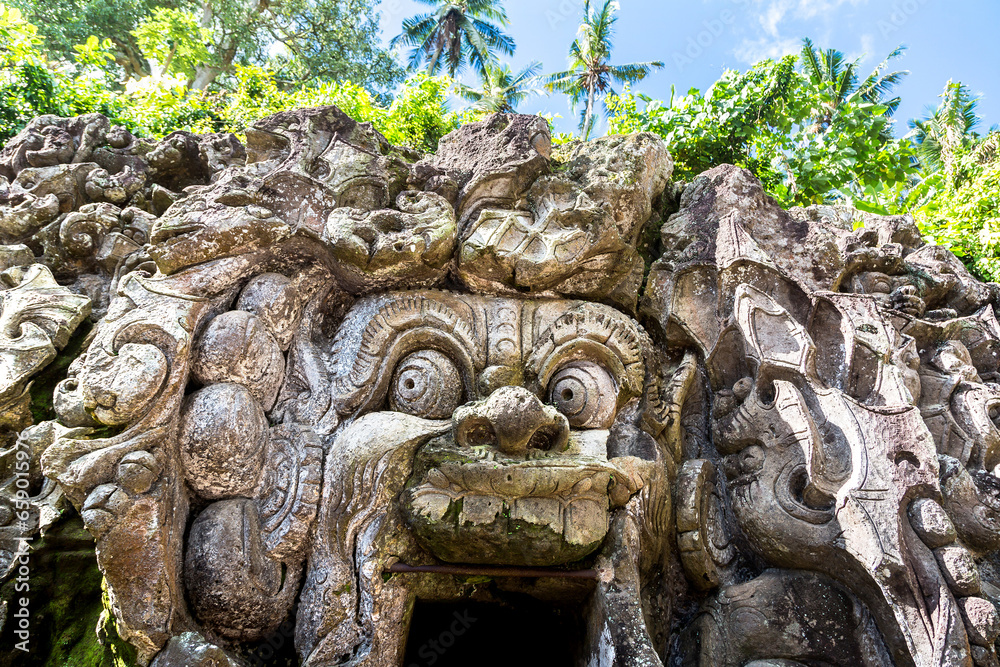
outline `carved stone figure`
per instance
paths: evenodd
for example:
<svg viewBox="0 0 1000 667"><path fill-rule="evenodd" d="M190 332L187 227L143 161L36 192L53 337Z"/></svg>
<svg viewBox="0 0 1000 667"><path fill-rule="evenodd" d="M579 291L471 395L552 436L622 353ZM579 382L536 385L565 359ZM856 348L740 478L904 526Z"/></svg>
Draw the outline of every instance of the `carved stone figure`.
<svg viewBox="0 0 1000 667"><path fill-rule="evenodd" d="M912 220L821 206L783 211L748 172L727 165L674 185L668 145L645 133L555 146L541 118L499 114L451 133L433 156L399 148L332 106L279 113L246 129L246 148L231 135L173 134L154 145L96 116L36 119L0 153L0 358L7 366L0 392L0 564L10 573L18 539L46 529L70 503L93 536L116 632L136 649L142 666L267 664L261 647L291 646L283 665L405 665L421 644L421 614L471 603L502 610L542 606L576 628L562 640L568 661L585 666L997 665L1000 592L1000 329L995 314L1000 286L978 282L948 250L924 244Z"/></svg>

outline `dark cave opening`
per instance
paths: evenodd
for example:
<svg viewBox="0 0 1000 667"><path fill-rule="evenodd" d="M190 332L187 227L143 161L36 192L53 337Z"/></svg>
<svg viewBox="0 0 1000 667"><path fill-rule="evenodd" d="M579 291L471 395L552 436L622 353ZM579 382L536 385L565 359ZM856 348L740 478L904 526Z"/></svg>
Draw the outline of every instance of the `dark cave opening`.
<svg viewBox="0 0 1000 667"><path fill-rule="evenodd" d="M502 667L516 666L521 667L575 667L584 641L583 620L578 608L550 604L525 596L519 597L516 604L508 605L461 601L451 603L417 602L410 627L404 667Z"/></svg>

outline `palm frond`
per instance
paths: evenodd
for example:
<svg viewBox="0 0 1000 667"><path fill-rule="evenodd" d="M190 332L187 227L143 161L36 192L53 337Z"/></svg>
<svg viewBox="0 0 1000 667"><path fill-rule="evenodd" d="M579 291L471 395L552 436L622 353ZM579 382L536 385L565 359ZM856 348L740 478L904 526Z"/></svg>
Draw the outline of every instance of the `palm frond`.
<svg viewBox="0 0 1000 667"><path fill-rule="evenodd" d="M462 98L472 102L476 102L482 100L484 96L484 92L470 87L460 83L457 87L457 91Z"/></svg>
<svg viewBox="0 0 1000 667"><path fill-rule="evenodd" d="M423 64L430 73L435 73L444 66L452 77L463 70L466 62L482 74L489 63L496 62L496 52L511 56L516 46L513 38L503 32L500 26L507 25L508 18L500 0L419 0L422 4L436 7L436 11L408 18L403 23L403 32L390 42L391 47L400 44L417 47L407 55L409 69L417 69Z"/></svg>
<svg viewBox="0 0 1000 667"><path fill-rule="evenodd" d="M518 86L525 85L537 78L542 66L541 62L533 61L514 76L510 83L511 86Z"/></svg>
<svg viewBox="0 0 1000 667"><path fill-rule="evenodd" d="M474 30L479 34L486 45L490 48L504 55L511 56L515 53L516 43L514 39L505 33L498 27L489 23L476 18L472 18L471 23Z"/></svg>
<svg viewBox="0 0 1000 667"><path fill-rule="evenodd" d="M580 84L581 72L574 70L568 70L566 71L552 74L542 77L542 82L546 90L553 92L561 92L569 94L573 93L582 87Z"/></svg>
<svg viewBox="0 0 1000 667"><path fill-rule="evenodd" d="M423 63L429 62L428 71L433 74L438 69L440 52L435 49L435 44L438 40L439 36L436 31L430 30L423 41L412 49L408 58L408 68L412 71L417 71Z"/></svg>
<svg viewBox="0 0 1000 667"><path fill-rule="evenodd" d="M503 25L508 25L508 17L504 8L499 0L467 0L468 13L472 16L479 17L499 22Z"/></svg>
<svg viewBox="0 0 1000 667"><path fill-rule="evenodd" d="M803 39L803 45L800 57L807 75L814 84L818 84L822 81L823 77L822 69L816 49L812 41L808 37Z"/></svg>
<svg viewBox="0 0 1000 667"><path fill-rule="evenodd" d="M612 78L620 83L633 83L641 80L648 76L654 69L659 69L665 66L663 62L657 61L651 61L649 62L644 62L613 66L608 66L608 72Z"/></svg>
<svg viewBox="0 0 1000 667"><path fill-rule="evenodd" d="M391 39L389 44L390 48L394 48L398 45L409 46L413 46L423 41L426 37L428 33L432 31L436 22L436 17L432 14L422 14L407 18L402 23L402 32Z"/></svg>
<svg viewBox="0 0 1000 667"><path fill-rule="evenodd" d="M837 107L847 99L855 89L857 85L857 76L855 72L855 63L850 63L840 73L839 79L835 81L835 86L833 89L833 94L834 106Z"/></svg>

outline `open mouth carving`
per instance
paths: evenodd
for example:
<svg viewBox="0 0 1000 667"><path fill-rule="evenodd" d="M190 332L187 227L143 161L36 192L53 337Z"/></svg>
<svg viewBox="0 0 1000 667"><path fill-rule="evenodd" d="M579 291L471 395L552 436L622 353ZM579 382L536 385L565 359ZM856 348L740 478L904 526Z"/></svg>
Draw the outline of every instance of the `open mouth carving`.
<svg viewBox="0 0 1000 667"><path fill-rule="evenodd" d="M628 488L627 475L611 460L579 455L507 460L483 449L458 448L448 436L430 442L417 453L415 472L403 496L403 508L409 525L423 545L442 561L532 566L560 565L584 558L600 545L608 530L609 512L629 495L615 492Z"/></svg>

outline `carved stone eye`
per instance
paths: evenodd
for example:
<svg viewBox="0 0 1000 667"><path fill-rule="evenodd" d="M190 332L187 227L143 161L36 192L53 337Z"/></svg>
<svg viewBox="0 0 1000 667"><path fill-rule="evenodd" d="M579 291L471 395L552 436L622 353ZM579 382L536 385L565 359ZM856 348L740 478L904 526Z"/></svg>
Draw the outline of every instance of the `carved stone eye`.
<svg viewBox="0 0 1000 667"><path fill-rule="evenodd" d="M572 363L558 371L552 378L549 384L549 402L558 408L567 418L572 428L605 429L610 427L615 417L618 390L617 383L605 369L596 363L584 361Z"/></svg>
<svg viewBox="0 0 1000 667"><path fill-rule="evenodd" d="M457 368L450 358L443 354L434 350L424 350L407 355L396 367L389 393L389 402L392 410L428 419L444 419L450 417L460 403L463 383Z"/></svg>

